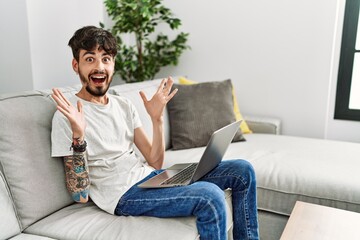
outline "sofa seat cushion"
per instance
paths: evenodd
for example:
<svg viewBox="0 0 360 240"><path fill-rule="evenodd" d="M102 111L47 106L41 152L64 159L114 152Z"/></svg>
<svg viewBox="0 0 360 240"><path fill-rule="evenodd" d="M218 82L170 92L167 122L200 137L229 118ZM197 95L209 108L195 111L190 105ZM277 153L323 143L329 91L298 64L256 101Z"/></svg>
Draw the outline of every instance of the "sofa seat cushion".
<svg viewBox="0 0 360 240"><path fill-rule="evenodd" d="M124 239L138 240L149 239L166 240L170 239L175 240L184 240L188 239L194 240L199 238L194 217L171 218L167 218L120 216L111 215L101 210L95 204L90 202L86 204L73 204L56 212L34 224L24 231L27 233L46 236L57 239L97 239L101 240ZM230 203L228 210L228 223L232 222L230 211L231 211L231 191L226 191L225 194L228 203ZM227 229L230 229L232 225L230 223Z"/></svg>
<svg viewBox="0 0 360 240"><path fill-rule="evenodd" d="M360 212L360 173L359 175L360 163L359 159L360 153L360 144L356 143L286 136L260 134L252 137L248 145L244 145L244 157L247 157L254 165L258 178L258 185L259 193L258 200L259 208L265 210L282 214L290 215L294 205L297 200L353 211Z"/></svg>
<svg viewBox="0 0 360 240"><path fill-rule="evenodd" d="M290 215L297 200L353 211L360 212L360 176L359 172L360 166L360 144L355 143L296 137L267 134L248 134L246 142L231 143L224 159L234 159L239 158L248 160L253 164L257 177L258 199L258 209L285 215ZM173 151L166 151L166 166L181 162L193 162L199 160L204 148Z"/></svg>

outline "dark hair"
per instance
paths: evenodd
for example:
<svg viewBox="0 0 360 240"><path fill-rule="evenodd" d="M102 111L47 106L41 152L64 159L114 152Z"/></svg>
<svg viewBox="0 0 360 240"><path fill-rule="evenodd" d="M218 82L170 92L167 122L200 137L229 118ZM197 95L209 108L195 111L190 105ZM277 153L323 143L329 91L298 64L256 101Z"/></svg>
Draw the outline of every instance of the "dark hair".
<svg viewBox="0 0 360 240"><path fill-rule="evenodd" d="M73 57L79 62L79 53L81 49L85 50L90 51L95 49L98 44L99 46L99 50L102 49L106 52L114 57L117 52L117 44L116 39L110 32L98 27L92 26L86 26L77 30L69 41L68 45L72 48Z"/></svg>

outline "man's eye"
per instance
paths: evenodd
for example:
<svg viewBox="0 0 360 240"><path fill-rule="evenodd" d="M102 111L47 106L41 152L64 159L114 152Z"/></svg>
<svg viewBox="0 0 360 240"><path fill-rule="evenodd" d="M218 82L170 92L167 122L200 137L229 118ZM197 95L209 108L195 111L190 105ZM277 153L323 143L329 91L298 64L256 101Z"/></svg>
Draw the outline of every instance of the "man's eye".
<svg viewBox="0 0 360 240"><path fill-rule="evenodd" d="M106 63L111 61L111 59L107 57L103 58L103 61L106 62Z"/></svg>
<svg viewBox="0 0 360 240"><path fill-rule="evenodd" d="M86 58L86 62L93 62L93 58L89 57L90 58Z"/></svg>

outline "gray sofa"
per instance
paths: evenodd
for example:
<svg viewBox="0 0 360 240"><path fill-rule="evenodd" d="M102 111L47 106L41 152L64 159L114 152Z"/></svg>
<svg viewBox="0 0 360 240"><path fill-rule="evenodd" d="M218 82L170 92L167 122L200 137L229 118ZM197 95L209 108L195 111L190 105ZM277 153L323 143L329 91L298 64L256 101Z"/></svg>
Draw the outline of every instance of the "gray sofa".
<svg viewBox="0 0 360 240"><path fill-rule="evenodd" d="M199 239L194 217L165 219L146 217L116 217L101 211L91 202L84 204L74 203L66 190L62 160L50 157L50 137L52 116L55 111L55 105L50 96L51 90L44 90L0 95L0 239L132 239L160 239ZM358 171L360 167L360 144L279 135L280 123L277 119L244 117L254 133L244 135L247 141L232 143L226 154L225 159L240 158L246 159L252 163L257 174L260 233L262 239L279 239L287 220L296 201L299 200L360 212L360 175ZM110 93L124 96L130 99L138 109L146 132L151 136L151 124L138 93L142 89L149 97L157 88L159 80L133 84L111 86ZM173 151L170 147L170 127L168 113L164 112L166 148L165 168L175 163L197 161L202 153L204 147ZM231 233L232 222L230 197L232 191L226 190L224 196L228 201L228 228ZM75 93L80 86L61 89L68 95Z"/></svg>

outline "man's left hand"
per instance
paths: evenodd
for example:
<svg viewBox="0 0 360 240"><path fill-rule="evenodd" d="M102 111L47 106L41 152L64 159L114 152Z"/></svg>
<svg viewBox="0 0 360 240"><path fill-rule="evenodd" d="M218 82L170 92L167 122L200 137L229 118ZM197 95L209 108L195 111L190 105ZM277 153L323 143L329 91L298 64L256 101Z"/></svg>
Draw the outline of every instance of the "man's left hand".
<svg viewBox="0 0 360 240"><path fill-rule="evenodd" d="M162 121L163 111L166 105L173 97L176 93L177 93L178 89L174 89L171 93L171 89L174 81L171 77L166 78L168 79L163 79L157 91L150 100L147 100L145 93L142 91L140 91L140 95L142 98L146 109L148 113L153 121Z"/></svg>

